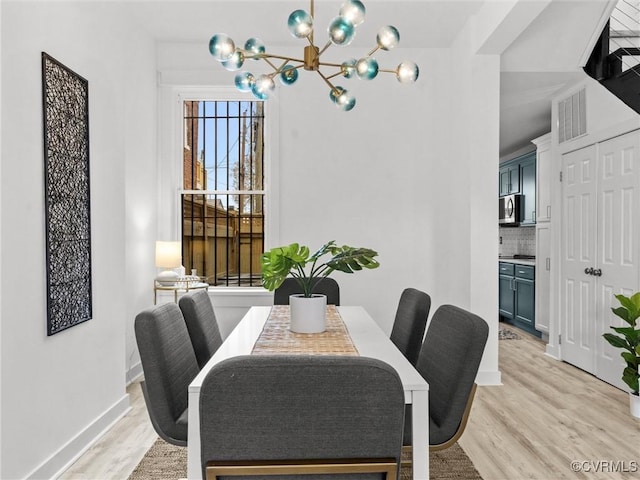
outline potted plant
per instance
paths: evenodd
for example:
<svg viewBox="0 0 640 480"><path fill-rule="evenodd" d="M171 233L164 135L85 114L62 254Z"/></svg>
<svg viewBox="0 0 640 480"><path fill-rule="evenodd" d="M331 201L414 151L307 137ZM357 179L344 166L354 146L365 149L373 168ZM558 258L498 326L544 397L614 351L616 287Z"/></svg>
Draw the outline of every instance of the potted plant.
<svg viewBox="0 0 640 480"><path fill-rule="evenodd" d="M272 291L278 288L289 275L298 282L303 293L298 295L292 295L290 299L291 311L291 331L306 333L317 333L325 330L326 297L322 295L314 295L314 288L335 271L340 271L346 273L353 273L364 268L369 269L377 268L379 264L375 258L379 253L368 248L346 246L337 246L335 241L329 241L312 254L309 247L295 243L288 245L274 248L262 254L261 261L263 285L267 290ZM328 259L322 258L330 254ZM311 312L307 311L311 307Z"/></svg>
<svg viewBox="0 0 640 480"><path fill-rule="evenodd" d="M603 334L603 336L613 347L620 348L624 350L621 354L626 364L622 374L622 379L630 388L630 400L631 414L636 417L640 418L640 406L639 383L640 375L639 371L640 363L640 326L637 321L640 316L640 291L629 297L621 294L615 295L621 306L616 308L612 308L612 312L617 316L624 320L630 326L620 327L610 326L618 335L610 333Z"/></svg>

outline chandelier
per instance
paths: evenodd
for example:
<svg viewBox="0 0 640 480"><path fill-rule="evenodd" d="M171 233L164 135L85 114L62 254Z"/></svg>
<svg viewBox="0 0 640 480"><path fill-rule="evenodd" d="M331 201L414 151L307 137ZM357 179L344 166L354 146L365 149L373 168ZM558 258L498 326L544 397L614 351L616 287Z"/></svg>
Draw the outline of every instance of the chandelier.
<svg viewBox="0 0 640 480"><path fill-rule="evenodd" d="M366 9L360 0L346 0L340 8L339 15L330 22L327 30L329 38L328 42L321 48L314 43L314 0L310 0L310 11L296 10L289 15L288 27L293 37L307 40L302 59L268 53L263 42L257 38L251 38L246 41L243 48L238 48L230 37L223 33L217 33L209 40L209 52L217 60L229 71L240 71L246 59L263 60L273 69L270 73L255 75L247 71L238 72L235 77L235 85L241 92L252 92L255 97L265 101L275 89L275 78L279 77L280 82L284 85L292 85L297 81L300 69L316 72L329 87L329 98L340 110L349 111L356 105L356 99L344 87L331 83L333 78L341 76L346 79L357 77L363 80L372 80L380 73L394 73L399 83L412 83L417 80L420 68L413 62L406 61L401 63L394 69L382 69L372 55L379 50L389 51L399 43L399 32L395 27L388 25L379 30L376 39L376 46L360 59L351 58L339 64L321 61L321 56L331 45L342 46L349 45L355 36L357 26L363 23ZM333 69L331 74L325 74L321 70Z"/></svg>

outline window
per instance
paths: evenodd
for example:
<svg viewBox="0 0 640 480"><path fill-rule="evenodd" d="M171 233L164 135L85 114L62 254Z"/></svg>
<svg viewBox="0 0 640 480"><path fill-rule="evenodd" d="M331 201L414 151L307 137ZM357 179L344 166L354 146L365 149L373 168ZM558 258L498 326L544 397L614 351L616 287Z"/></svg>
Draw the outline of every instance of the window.
<svg viewBox="0 0 640 480"><path fill-rule="evenodd" d="M188 100L183 102L183 185L181 193L181 225L183 264L188 273L195 269L198 275L207 277L208 284L226 286L261 286L260 256L264 250L264 104L258 101L212 101Z"/></svg>

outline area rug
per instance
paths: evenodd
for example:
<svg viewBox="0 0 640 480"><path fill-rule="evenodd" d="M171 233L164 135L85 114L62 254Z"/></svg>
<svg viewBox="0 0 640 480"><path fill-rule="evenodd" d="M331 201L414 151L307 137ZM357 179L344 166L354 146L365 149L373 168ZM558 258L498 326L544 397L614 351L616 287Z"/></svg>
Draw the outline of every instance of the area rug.
<svg viewBox="0 0 640 480"><path fill-rule="evenodd" d="M499 334L498 336L499 340L510 340L514 339L518 340L521 339L520 335L517 333L513 331L503 327L499 329Z"/></svg>
<svg viewBox="0 0 640 480"><path fill-rule="evenodd" d="M186 478L187 470L186 448L174 446L158 438L127 480L177 480ZM448 449L430 453L430 480L482 480L474 465L460 446L456 443ZM403 464L400 480L411 480L412 473L410 464Z"/></svg>

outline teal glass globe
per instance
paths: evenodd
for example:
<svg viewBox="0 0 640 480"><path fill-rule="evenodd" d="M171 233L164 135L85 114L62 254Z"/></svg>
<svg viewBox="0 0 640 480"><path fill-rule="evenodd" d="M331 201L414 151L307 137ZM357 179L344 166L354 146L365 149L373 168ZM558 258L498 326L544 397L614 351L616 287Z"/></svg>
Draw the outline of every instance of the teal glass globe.
<svg viewBox="0 0 640 480"><path fill-rule="evenodd" d="M239 50L236 50L231 57L227 60L221 62L224 68L230 71L236 71L241 69L244 63L245 57L243 52Z"/></svg>
<svg viewBox="0 0 640 480"><path fill-rule="evenodd" d="M345 90L337 96L335 103L338 108L343 111L350 111L355 107L356 101L355 97L354 97Z"/></svg>
<svg viewBox="0 0 640 480"><path fill-rule="evenodd" d="M256 99L261 100L266 100L268 99L268 95L266 93L262 92L257 88L256 84L253 84L250 90Z"/></svg>
<svg viewBox="0 0 640 480"><path fill-rule="evenodd" d="M339 86L335 86L335 88L331 89L330 88L329 96L333 103L336 103L339 96L346 92L347 92L343 87Z"/></svg>
<svg viewBox="0 0 640 480"><path fill-rule="evenodd" d="M379 68L378 63L374 58L370 57L366 57L359 60L356 64L356 72L359 78L365 80L371 80L377 76Z"/></svg>
<svg viewBox="0 0 640 480"><path fill-rule="evenodd" d="M297 81L299 74L297 69L291 65L286 65L282 70L280 74L280 80L283 85L291 85Z"/></svg>
<svg viewBox="0 0 640 480"><path fill-rule="evenodd" d="M353 25L357 27L364 22L365 15L366 11L365 7L361 1L357 0L346 0L340 8L339 15L345 18Z"/></svg>
<svg viewBox="0 0 640 480"><path fill-rule="evenodd" d="M341 64L341 71L343 76L348 79L353 77L356 73L356 59L352 58L345 61Z"/></svg>
<svg viewBox="0 0 640 480"><path fill-rule="evenodd" d="M238 90L242 92L246 92L251 91L252 87L255 83L255 78L252 73L246 72L241 72L236 75L234 81L235 85Z"/></svg>
<svg viewBox="0 0 640 480"><path fill-rule="evenodd" d="M260 39L256 38L249 38L245 43L244 49L251 55L258 56L265 53L266 49L264 43ZM254 60L259 60L259 58L255 56Z"/></svg>
<svg viewBox="0 0 640 480"><path fill-rule="evenodd" d="M272 77L268 75L263 74L256 78L255 83L252 87L252 92L258 99L264 100L268 98L270 93L272 93L275 89L275 84Z"/></svg>
<svg viewBox="0 0 640 480"><path fill-rule="evenodd" d="M313 19L306 11L302 10L296 10L291 13L288 19L288 27L291 33L294 37L301 38L305 38L309 36L313 31Z"/></svg>
<svg viewBox="0 0 640 480"><path fill-rule="evenodd" d="M413 62L403 62L399 64L396 70L396 77L400 83L414 83L417 79L419 75L419 67Z"/></svg>
<svg viewBox="0 0 640 480"><path fill-rule="evenodd" d="M400 36L398 30L394 27L389 25L381 28L378 33L376 38L377 44L381 49L386 50L390 50L396 46L399 42Z"/></svg>
<svg viewBox="0 0 640 480"><path fill-rule="evenodd" d="M343 17L339 16L333 19L329 25L328 30L329 37L332 43L339 46L346 46L352 41L355 35L355 27L347 20Z"/></svg>
<svg viewBox="0 0 640 480"><path fill-rule="evenodd" d="M216 60L220 61L224 61L229 60L235 51L235 45L232 39L227 35L222 33L220 34L216 34L212 36L209 42L209 50L211 54Z"/></svg>

